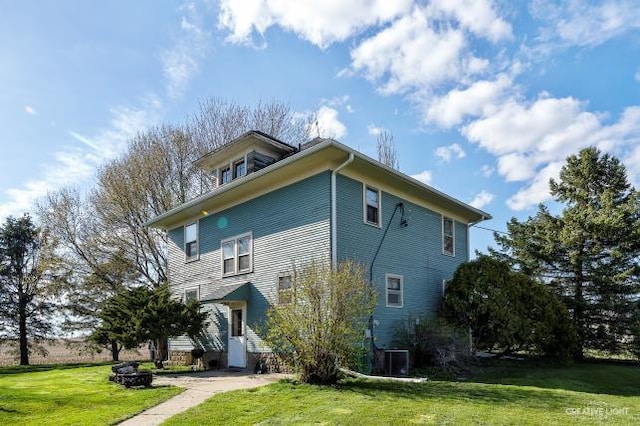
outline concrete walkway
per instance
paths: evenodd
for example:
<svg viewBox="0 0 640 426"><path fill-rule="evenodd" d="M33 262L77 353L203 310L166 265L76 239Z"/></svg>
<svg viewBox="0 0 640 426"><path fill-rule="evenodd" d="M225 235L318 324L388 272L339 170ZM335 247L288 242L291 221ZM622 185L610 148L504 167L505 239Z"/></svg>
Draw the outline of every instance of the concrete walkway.
<svg viewBox="0 0 640 426"><path fill-rule="evenodd" d="M273 383L289 376L284 374L272 374L256 375L245 372L221 371L205 371L185 374L173 374L154 376L153 386L169 385L187 388L184 392L121 423L120 426L146 426L159 425L169 418L201 403L213 395L218 393L240 389L247 389L262 386Z"/></svg>

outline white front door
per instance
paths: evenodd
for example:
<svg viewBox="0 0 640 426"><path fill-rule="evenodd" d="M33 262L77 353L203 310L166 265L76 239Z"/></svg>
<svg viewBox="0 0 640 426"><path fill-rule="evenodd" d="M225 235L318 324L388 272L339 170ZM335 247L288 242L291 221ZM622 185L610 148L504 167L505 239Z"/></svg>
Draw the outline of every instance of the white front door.
<svg viewBox="0 0 640 426"><path fill-rule="evenodd" d="M246 342L245 329L246 305L231 305L229 308L229 326L228 349L228 363L229 367L235 367L246 368Z"/></svg>

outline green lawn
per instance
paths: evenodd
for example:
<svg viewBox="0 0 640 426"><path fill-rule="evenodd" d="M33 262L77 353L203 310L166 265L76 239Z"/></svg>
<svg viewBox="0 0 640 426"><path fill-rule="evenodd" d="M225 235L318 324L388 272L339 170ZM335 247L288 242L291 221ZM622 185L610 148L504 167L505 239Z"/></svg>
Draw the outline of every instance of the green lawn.
<svg viewBox="0 0 640 426"><path fill-rule="evenodd" d="M423 384L405 384L356 380L346 380L334 389L284 382L250 391L239 391L216 395L201 405L169 420L168 425L231 424L239 425L248 424L354 424L384 425L399 424L576 424L620 424L627 425L640 424L640 367L602 364L582 364L560 368L508 364L483 368L475 378L465 382L445 381L433 381Z"/></svg>
<svg viewBox="0 0 640 426"><path fill-rule="evenodd" d="M0 368L0 425L104 425L116 423L163 401L181 392L180 388L160 387L148 389L128 389L108 381L107 378L111 371L109 365L80 367L76 366L44 366Z"/></svg>

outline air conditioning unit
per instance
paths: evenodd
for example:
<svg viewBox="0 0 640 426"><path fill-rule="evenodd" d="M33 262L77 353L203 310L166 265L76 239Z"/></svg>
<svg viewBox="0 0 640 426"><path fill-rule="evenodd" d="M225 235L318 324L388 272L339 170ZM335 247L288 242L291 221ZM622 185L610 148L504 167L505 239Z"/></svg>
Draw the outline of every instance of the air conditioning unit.
<svg viewBox="0 0 640 426"><path fill-rule="evenodd" d="M407 376L409 372L409 355L408 350L385 350L385 374L392 376Z"/></svg>

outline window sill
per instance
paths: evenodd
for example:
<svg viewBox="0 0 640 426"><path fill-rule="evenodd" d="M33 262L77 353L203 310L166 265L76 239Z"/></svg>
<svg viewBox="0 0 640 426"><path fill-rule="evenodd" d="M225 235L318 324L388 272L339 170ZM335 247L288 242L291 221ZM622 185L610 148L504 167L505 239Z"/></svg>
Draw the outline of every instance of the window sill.
<svg viewBox="0 0 640 426"><path fill-rule="evenodd" d="M243 271L237 272L224 274L223 273L222 278L236 277L237 276L249 274L253 272L253 270L245 270L247 271Z"/></svg>
<svg viewBox="0 0 640 426"><path fill-rule="evenodd" d="M388 305L387 303L386 307L388 308L392 308L399 309L403 308L403 305Z"/></svg>
<svg viewBox="0 0 640 426"><path fill-rule="evenodd" d="M370 226L380 229L381 229L381 224L374 223L366 221L363 222L363 223Z"/></svg>
<svg viewBox="0 0 640 426"><path fill-rule="evenodd" d="M190 258L186 258L185 260L185 264L192 263L197 261L201 259L200 258L199 256L197 256Z"/></svg>

